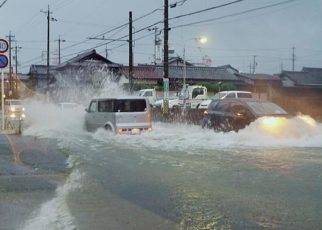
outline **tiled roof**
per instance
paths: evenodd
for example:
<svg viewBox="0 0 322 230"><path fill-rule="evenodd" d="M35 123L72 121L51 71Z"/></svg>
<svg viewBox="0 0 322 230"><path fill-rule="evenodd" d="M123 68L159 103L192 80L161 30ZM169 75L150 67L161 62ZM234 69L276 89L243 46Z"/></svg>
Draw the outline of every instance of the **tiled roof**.
<svg viewBox="0 0 322 230"><path fill-rule="evenodd" d="M310 73L320 75L318 76L322 77L322 68L317 68L307 67L303 67L302 72L308 72Z"/></svg>
<svg viewBox="0 0 322 230"><path fill-rule="evenodd" d="M256 80L273 81L278 81L280 80L278 76L271 75L267 74L253 74L241 73L239 74L238 75L238 76L245 77L252 80Z"/></svg>
<svg viewBox="0 0 322 230"><path fill-rule="evenodd" d="M111 61L107 59L101 55L97 53L95 49L93 50L87 51L76 56L61 64L57 67L58 69L63 68L68 65L76 65L84 62L93 60L103 62L101 63L110 64L116 64Z"/></svg>
<svg viewBox="0 0 322 230"><path fill-rule="evenodd" d="M300 86L301 86L322 87L322 77L321 77L316 74L315 74L308 72L302 72L304 71L299 72L285 71L281 73L281 78L286 77L295 83L295 85Z"/></svg>
<svg viewBox="0 0 322 230"><path fill-rule="evenodd" d="M223 80L230 81L236 81L240 80L232 73L227 70L227 69L219 67L220 68L214 67L207 67L187 66L187 79L198 80L212 80L219 81ZM133 70L134 70L134 77L138 79L154 79L158 80L163 78L163 66L145 65L147 66L135 66ZM169 79L183 79L183 66L169 66ZM121 71L124 75L128 75L128 67L121 67Z"/></svg>

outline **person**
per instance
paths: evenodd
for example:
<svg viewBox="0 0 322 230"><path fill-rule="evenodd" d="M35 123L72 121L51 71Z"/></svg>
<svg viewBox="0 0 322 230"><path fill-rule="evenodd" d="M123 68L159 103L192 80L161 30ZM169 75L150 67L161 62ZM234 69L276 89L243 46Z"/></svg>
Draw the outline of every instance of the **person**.
<svg viewBox="0 0 322 230"><path fill-rule="evenodd" d="M203 115L202 124L202 128L209 128L210 126L210 120L208 115L208 111L206 111L208 110L204 111Z"/></svg>

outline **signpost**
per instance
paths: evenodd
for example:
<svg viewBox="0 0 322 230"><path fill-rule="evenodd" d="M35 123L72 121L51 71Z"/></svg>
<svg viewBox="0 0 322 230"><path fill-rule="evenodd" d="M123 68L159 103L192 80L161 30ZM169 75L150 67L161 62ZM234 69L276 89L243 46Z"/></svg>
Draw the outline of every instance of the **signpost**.
<svg viewBox="0 0 322 230"><path fill-rule="evenodd" d="M9 45L7 41L3 39L0 39L0 53L4 53L8 51L9 47Z"/></svg>
<svg viewBox="0 0 322 230"><path fill-rule="evenodd" d="M9 47L9 45L7 41L3 39L0 39L0 60L1 78L1 100L2 118L2 130L6 129L5 128L5 123L4 106L4 95L5 97L4 88L4 74L3 69L7 67L8 63L8 58L5 53L8 51Z"/></svg>

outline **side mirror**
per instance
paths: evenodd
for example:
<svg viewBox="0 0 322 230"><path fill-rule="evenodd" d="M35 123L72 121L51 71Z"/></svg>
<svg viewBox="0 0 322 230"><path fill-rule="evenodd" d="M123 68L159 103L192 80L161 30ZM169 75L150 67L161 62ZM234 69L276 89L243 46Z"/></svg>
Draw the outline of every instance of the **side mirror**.
<svg viewBox="0 0 322 230"><path fill-rule="evenodd" d="M89 113L89 109L87 108L84 110L88 113Z"/></svg>

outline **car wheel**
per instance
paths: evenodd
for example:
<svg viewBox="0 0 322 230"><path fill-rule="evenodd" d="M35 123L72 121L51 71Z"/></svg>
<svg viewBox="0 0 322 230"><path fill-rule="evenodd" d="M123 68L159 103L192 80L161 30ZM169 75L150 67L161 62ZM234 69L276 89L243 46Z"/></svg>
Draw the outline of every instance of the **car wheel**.
<svg viewBox="0 0 322 230"><path fill-rule="evenodd" d="M106 131L111 132L113 132L113 127L112 129L111 125L107 125L109 124L105 125L105 127L104 127Z"/></svg>

